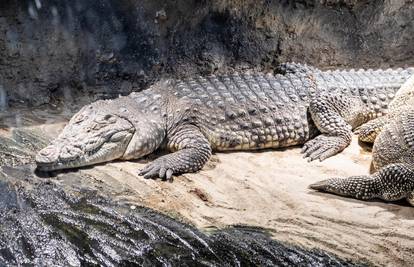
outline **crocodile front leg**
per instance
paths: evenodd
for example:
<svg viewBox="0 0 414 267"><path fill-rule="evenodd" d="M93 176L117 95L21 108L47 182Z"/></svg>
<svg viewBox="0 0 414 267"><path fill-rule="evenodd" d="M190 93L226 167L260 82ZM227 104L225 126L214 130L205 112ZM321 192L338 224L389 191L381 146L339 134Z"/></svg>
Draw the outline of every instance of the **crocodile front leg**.
<svg viewBox="0 0 414 267"><path fill-rule="evenodd" d="M302 151L309 161L317 159L321 161L340 152L350 144L352 137L352 126L349 122L354 123L358 116L358 112L361 108L359 102L354 99L344 96L336 94L322 94L316 96L311 100L309 108L313 121L322 134L311 140L306 143L303 148Z"/></svg>
<svg viewBox="0 0 414 267"><path fill-rule="evenodd" d="M351 197L364 200L379 198L388 201L394 201L406 198L409 203L414 206L414 172L408 168L405 164L400 163L398 164L392 164L388 165L373 175L359 176L355 176L347 178L334 178L321 181L309 186L310 188L315 190L333 193L339 195Z"/></svg>
<svg viewBox="0 0 414 267"><path fill-rule="evenodd" d="M174 153L163 156L148 164L139 174L144 176L144 178L155 178L170 179L173 174L177 174L191 172L195 172L201 169L211 156L212 151L209 142L196 126L192 125L184 125L176 130L169 136L167 145L170 150L175 151Z"/></svg>

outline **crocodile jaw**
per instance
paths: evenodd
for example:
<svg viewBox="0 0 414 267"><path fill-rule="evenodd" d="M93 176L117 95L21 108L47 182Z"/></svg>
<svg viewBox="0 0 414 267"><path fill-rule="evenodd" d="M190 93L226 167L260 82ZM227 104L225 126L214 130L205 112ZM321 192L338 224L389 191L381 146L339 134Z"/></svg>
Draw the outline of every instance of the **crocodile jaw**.
<svg viewBox="0 0 414 267"><path fill-rule="evenodd" d="M71 119L57 139L53 141L50 145L40 151L35 158L38 170L45 171L74 168L101 163L117 159L122 158L131 142L133 136L136 132L136 128L126 116L122 116L111 110L111 103L103 102L97 102L84 107Z"/></svg>
<svg viewBox="0 0 414 267"><path fill-rule="evenodd" d="M101 144L92 150L83 150L79 147L76 147L70 144L58 145L59 142L54 142L54 144L50 145L43 149L37 154L36 159L37 169L41 171L51 171L55 170L75 168L111 161L122 157L127 149L130 141L132 139L133 133L125 131L126 132L119 132L118 135L123 135L123 139L116 142L110 140L106 140Z"/></svg>

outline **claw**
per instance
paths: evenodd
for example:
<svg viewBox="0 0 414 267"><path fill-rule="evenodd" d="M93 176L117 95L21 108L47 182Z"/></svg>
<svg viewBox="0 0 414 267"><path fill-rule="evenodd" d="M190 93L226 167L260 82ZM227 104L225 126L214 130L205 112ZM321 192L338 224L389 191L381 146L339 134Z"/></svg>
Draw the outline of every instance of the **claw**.
<svg viewBox="0 0 414 267"><path fill-rule="evenodd" d="M146 179L150 178L154 178L159 172L156 168L154 168L152 169L144 175L145 180Z"/></svg>
<svg viewBox="0 0 414 267"><path fill-rule="evenodd" d="M164 180L166 174L166 170L167 171L165 167L161 167L159 171L159 177Z"/></svg>
<svg viewBox="0 0 414 267"><path fill-rule="evenodd" d="M317 155L318 151L322 149L322 148L317 145L314 145L310 146L304 154L304 158L308 158L309 163L311 161L312 161L317 158Z"/></svg>
<svg viewBox="0 0 414 267"><path fill-rule="evenodd" d="M332 149L329 149L324 152L319 156L319 160L322 161L336 154L336 149L334 148L330 148Z"/></svg>
<svg viewBox="0 0 414 267"><path fill-rule="evenodd" d="M310 161L312 161L316 159L318 159L319 155L323 152L325 148L324 147L320 147L316 145L310 150L310 151L305 154L309 157Z"/></svg>
<svg viewBox="0 0 414 267"><path fill-rule="evenodd" d="M304 153L305 153L308 148L308 147L305 143L305 146L304 144L301 150L302 155Z"/></svg>
<svg viewBox="0 0 414 267"><path fill-rule="evenodd" d="M314 139L307 142L302 150L304 154L304 158L308 158L308 162L318 159L318 160L322 161L340 152L349 144L348 141L338 136L332 136L320 135Z"/></svg>
<svg viewBox="0 0 414 267"><path fill-rule="evenodd" d="M153 165L151 164L146 165L143 169L140 170L139 175L141 176L143 175L152 169Z"/></svg>
<svg viewBox="0 0 414 267"><path fill-rule="evenodd" d="M148 164L148 165L144 167L145 168L141 170L138 174L138 175L143 176L144 176L145 179L152 178L153 174L156 173L157 173L157 171L154 165L152 164Z"/></svg>
<svg viewBox="0 0 414 267"><path fill-rule="evenodd" d="M153 178L158 178L158 177L164 180L170 180L174 172L172 168L169 167L165 160L165 159L160 158L150 163L141 170L140 170L138 174L146 179Z"/></svg>
<svg viewBox="0 0 414 267"><path fill-rule="evenodd" d="M172 169L168 169L166 173L166 178L167 180L171 180L173 174L173 170Z"/></svg>
<svg viewBox="0 0 414 267"><path fill-rule="evenodd" d="M314 158L319 160L320 162L329 157L333 155L335 155L331 153L335 151L335 148L331 148L321 147L321 148L317 150L314 154L315 154Z"/></svg>

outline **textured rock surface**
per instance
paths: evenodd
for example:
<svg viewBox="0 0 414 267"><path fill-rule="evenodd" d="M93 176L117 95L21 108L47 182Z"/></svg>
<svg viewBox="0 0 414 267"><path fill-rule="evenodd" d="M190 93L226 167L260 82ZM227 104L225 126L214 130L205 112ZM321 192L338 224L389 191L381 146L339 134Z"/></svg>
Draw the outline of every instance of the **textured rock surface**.
<svg viewBox="0 0 414 267"><path fill-rule="evenodd" d="M319 251L308 251L295 247L281 244L271 239L269 235L259 229L244 227L234 227L205 234L190 226L148 209L114 202L109 198L100 194L106 186L101 184L99 188L93 183L78 184L79 179L89 178L82 175L70 173L62 180L39 178L34 176L30 166L16 168L4 167L0 170L0 253L0 266L28 265L43 266L162 266L170 265L191 266L294 266L355 266L349 262L343 261Z"/></svg>
<svg viewBox="0 0 414 267"><path fill-rule="evenodd" d="M53 172L34 180L39 181L50 178L52 183L71 189L94 188L103 195L131 205L150 207L177 218L182 218L199 228L206 229L236 225L260 226L268 229L275 239L309 248L317 248L359 262L367 262L382 266L413 266L414 230L413 208L403 202L395 204L378 201L366 202L313 192L306 187L310 184L325 178L336 176L347 176L368 173L371 155L362 150L355 137L353 143L339 155L323 162L308 163L302 158L299 148L260 152L216 153L201 172L176 177L172 183L158 180L147 180L137 175L139 169L143 168L152 158L135 161L114 162L67 172ZM69 118L70 114L58 108L54 110L31 110L30 113L14 112L4 123L10 126L20 125L18 131L10 129L2 130L0 143L10 143L6 150L0 150L0 159L7 158L6 165L16 164L33 163L36 149L44 140L54 138L63 127L62 118ZM24 142L16 142L16 136L23 137Z"/></svg>
<svg viewBox="0 0 414 267"><path fill-rule="evenodd" d="M264 69L273 68L276 62L293 60L309 63L319 67L347 66L362 67L380 67L413 65L414 7L411 1L304 0L288 1L232 1L228 0L202 1L167 1L104 0L97 2L82 1L32 0L19 1L5 0L0 5L0 89L0 99L5 91L11 104L22 101L26 104L39 105L60 97L70 101L80 93L93 92L94 97L112 96L140 89L145 85L151 83L161 75L183 75L195 73L205 73L250 67Z"/></svg>

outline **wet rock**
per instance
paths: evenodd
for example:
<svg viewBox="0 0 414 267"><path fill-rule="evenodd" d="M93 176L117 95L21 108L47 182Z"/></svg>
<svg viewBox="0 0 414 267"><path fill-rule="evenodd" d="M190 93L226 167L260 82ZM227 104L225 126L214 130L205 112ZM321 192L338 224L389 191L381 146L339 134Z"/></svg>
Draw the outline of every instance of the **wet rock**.
<svg viewBox="0 0 414 267"><path fill-rule="evenodd" d="M34 163L34 157L37 152L47 144L49 140L43 137L41 132L40 132L35 129L16 129L10 130L10 136L0 136L0 166L17 166L26 164L30 163Z"/></svg>
<svg viewBox="0 0 414 267"><path fill-rule="evenodd" d="M2 167L0 175L0 265L39 265L48 266L123 265L152 266L157 265L204 266L275 266L353 266L351 262L344 261L319 251L308 251L279 243L273 240L263 230L245 227L233 227L228 229L215 231L209 234L203 233L192 227L149 209L141 207L131 209L128 205L114 201L100 194L96 188L84 186L78 187L68 187L53 179L35 177L32 166L24 166L19 168ZM67 175L78 176L77 172Z"/></svg>

